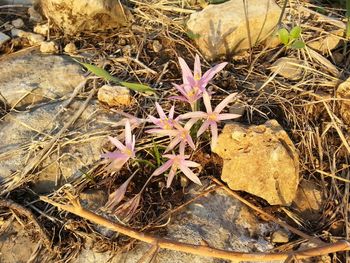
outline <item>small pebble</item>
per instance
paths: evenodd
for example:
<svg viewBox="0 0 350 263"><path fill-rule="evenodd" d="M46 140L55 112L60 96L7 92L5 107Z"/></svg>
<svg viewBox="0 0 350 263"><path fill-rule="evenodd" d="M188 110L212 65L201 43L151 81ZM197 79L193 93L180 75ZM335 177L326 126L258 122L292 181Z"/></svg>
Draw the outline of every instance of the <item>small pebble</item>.
<svg viewBox="0 0 350 263"><path fill-rule="evenodd" d="M0 47L5 43L11 39L9 36L1 32L0 33Z"/></svg>
<svg viewBox="0 0 350 263"><path fill-rule="evenodd" d="M162 50L162 45L158 40L154 40L152 44L152 45L154 52L158 53L159 52Z"/></svg>
<svg viewBox="0 0 350 263"><path fill-rule="evenodd" d="M72 43L68 43L64 48L64 52L71 54L73 54L77 52L77 48L74 43L70 42Z"/></svg>
<svg viewBox="0 0 350 263"><path fill-rule="evenodd" d="M35 7L31 7L29 8L28 9L28 13L30 17L29 19L30 21L38 23L42 21L43 19L39 12L38 12L33 8Z"/></svg>
<svg viewBox="0 0 350 263"><path fill-rule="evenodd" d="M42 42L40 45L40 51L43 53L52 53L50 54L56 53L58 52L58 48L55 42L53 41L49 41L51 42Z"/></svg>
<svg viewBox="0 0 350 263"><path fill-rule="evenodd" d="M271 242L276 243L287 243L289 242L289 238L288 233L284 232L286 231L279 230L277 231L276 231L272 234L271 238Z"/></svg>
<svg viewBox="0 0 350 263"><path fill-rule="evenodd" d="M14 27L16 28L20 28L24 27L24 23L22 19L21 18L17 18L19 19L14 20L11 22Z"/></svg>
<svg viewBox="0 0 350 263"><path fill-rule="evenodd" d="M47 36L48 32L49 32L49 28L48 24L41 24L43 25L38 25L34 26L34 27L33 31L38 34L45 36Z"/></svg>
<svg viewBox="0 0 350 263"><path fill-rule="evenodd" d="M14 37L20 37L28 39L28 40L31 45L35 45L39 44L44 41L44 37L38 34L33 33L24 31L19 29L14 28L14 29L11 30L11 35Z"/></svg>
<svg viewBox="0 0 350 263"><path fill-rule="evenodd" d="M5 30L5 31L9 31L13 29L15 27L13 25L8 22L7 21L4 25L3 23L3 26Z"/></svg>
<svg viewBox="0 0 350 263"><path fill-rule="evenodd" d="M99 89L98 94L98 100L106 104L111 107L116 107L127 106L131 105L132 101L131 94L130 96L130 91L128 88L121 86L116 86L104 85Z"/></svg>
<svg viewBox="0 0 350 263"><path fill-rule="evenodd" d="M132 49L130 45L127 45L123 47L122 50L124 55L127 56L131 56L131 51Z"/></svg>

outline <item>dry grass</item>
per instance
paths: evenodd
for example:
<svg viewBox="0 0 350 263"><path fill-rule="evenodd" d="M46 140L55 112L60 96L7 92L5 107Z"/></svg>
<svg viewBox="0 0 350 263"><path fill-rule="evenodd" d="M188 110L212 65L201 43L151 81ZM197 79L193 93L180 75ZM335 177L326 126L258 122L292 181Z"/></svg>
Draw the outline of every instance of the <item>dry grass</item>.
<svg viewBox="0 0 350 263"><path fill-rule="evenodd" d="M239 103L245 106L246 112L240 122L255 124L263 123L268 119L277 119L291 137L299 152L302 180L310 181L320 187L327 198L318 221L310 222L301 218L293 208L273 208L276 215L309 236L319 237L326 242L343 239L349 239L348 213L350 168L349 126L342 121L339 111L339 103L335 97L336 86L350 74L347 59L349 51L342 46L325 55L317 54L309 50L281 50L282 46L270 49L259 46L252 48L251 53L227 59L230 63L210 87L214 91L218 99L228 93L239 92ZM74 40L81 52L75 57L103 67L116 76L127 81L138 81L151 84L156 88L159 96L158 101L168 110L173 103L166 98L175 94L171 82L180 82L180 72L177 61L178 56L184 57L190 64L198 51L186 34L184 23L187 15L201 8L188 1L131 1L132 10L136 23L130 28L126 28L113 32L86 33L73 37L64 36L58 31L52 31L50 37L62 46ZM61 249L60 262L68 262L81 250L81 240L93 239L101 250L121 251L116 247L122 244L123 249L130 249L135 241L118 236L107 238L98 231L93 224L58 211L36 200L35 193L23 190L23 186L31 182L40 171L40 164L45 157L62 146L63 138L69 138L64 128L60 134L48 134L44 141L46 148L38 150L37 141L23 146L27 149L32 149L37 157L20 171L16 172L0 189L3 194L23 203L18 196L26 196L39 219L60 229L54 233L54 244ZM128 224L138 230L159 230L167 224L168 215L178 210L186 196L178 181L172 189L164 189L164 178L154 178L142 197L141 205ZM103 164L95 163L86 173L90 176L72 180L69 185L57 190L50 197L65 203L67 191L76 195L87 189L105 189L109 192L113 191L133 173L137 172L135 179L127 193L127 199L132 198L142 187L151 171L150 167L144 164L139 164L123 169L119 174L110 176L103 172ZM315 11L318 6L301 1L289 1L283 23L289 27L300 25L303 30L303 38L306 43L333 30L344 29L344 10L339 8L322 7L326 15L321 15ZM304 76L298 81L289 81L267 70L277 58L286 55L304 60ZM140 118L154 113L154 98L135 95L137 103L126 111ZM153 145L155 139L146 135L139 129L137 133L138 147L143 149L144 154L141 158L154 160ZM202 172L202 178L213 175L219 177L220 163L213 159L208 166L212 168ZM90 81L83 92L79 90L73 97L88 98L95 90ZM209 153L207 145L203 142L193 157ZM152 50L154 40L159 40L163 47L159 53ZM306 240L295 237L289 245L294 248ZM343 54L343 60L336 62L334 58L335 53ZM163 139L155 141L161 148L168 142ZM334 262L344 260L343 255L334 255ZM186 104L177 108L178 113L185 111ZM256 203L264 209L267 205L257 200ZM336 19L330 19L326 14L331 14ZM11 114L10 110L6 109L6 115ZM79 141L88 140L88 135ZM99 211L105 216L111 215ZM68 217L70 223L64 223ZM10 49L9 54L17 49ZM18 9L13 8L11 14ZM209 67L207 61L204 66Z"/></svg>

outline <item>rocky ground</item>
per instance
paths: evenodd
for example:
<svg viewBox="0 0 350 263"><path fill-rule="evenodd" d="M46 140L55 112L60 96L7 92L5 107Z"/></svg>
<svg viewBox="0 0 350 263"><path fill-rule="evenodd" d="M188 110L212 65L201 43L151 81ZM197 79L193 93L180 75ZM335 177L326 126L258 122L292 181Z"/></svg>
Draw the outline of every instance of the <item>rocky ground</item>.
<svg viewBox="0 0 350 263"><path fill-rule="evenodd" d="M128 229L176 241L200 246L198 252L209 247L238 252L289 253L349 239L348 206L349 196L350 108L349 53L346 35L345 5L323 1L285 1L260 0L238 1L180 1L116 1L98 0L94 2L68 0L0 1L0 196L0 262L230 262L226 260L161 248L152 243L142 242L95 222L81 213L69 213L50 204L50 200L62 205L70 204L78 198L84 211L88 210ZM191 159L202 166L197 172L203 186L195 185L184 176L177 174L170 188L166 188L166 176L149 177L159 163L169 138L156 138L144 132L145 120L149 114L155 115L155 101L168 111L176 103L176 115L187 112L186 104L168 99L177 94L173 84L182 82L178 58L182 56L192 69L195 53L200 55L203 71L223 61L229 62L208 86L216 106L228 94L237 93L236 98L225 111L242 115L233 121L226 121L219 128L218 144L211 150L207 134L196 142L197 149L191 153ZM127 119L131 120L138 150L137 161L130 162L116 173L109 173L100 154L114 150L107 136L124 138L123 130ZM123 218L105 207L110 195L133 175L120 207L125 207L137 198L139 202L129 217ZM90 72L78 62L83 62L103 68L118 79L148 85L154 90L155 94L134 91ZM349 262L348 253L341 251L331 251L321 256L322 250L317 250L316 257L301 262ZM287 43L283 39L275 28L285 28ZM287 262L300 261L296 255L288 257ZM253 261L267 262L262 255ZM343 250L349 249L347 242Z"/></svg>

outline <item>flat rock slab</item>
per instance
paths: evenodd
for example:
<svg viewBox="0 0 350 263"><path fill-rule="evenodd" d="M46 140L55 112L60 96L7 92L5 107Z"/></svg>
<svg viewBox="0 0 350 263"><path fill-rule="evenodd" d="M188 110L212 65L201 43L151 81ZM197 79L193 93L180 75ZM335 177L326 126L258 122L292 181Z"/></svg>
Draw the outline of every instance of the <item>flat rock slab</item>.
<svg viewBox="0 0 350 263"><path fill-rule="evenodd" d="M166 238L173 240L199 245L205 243L213 247L223 249L234 251L248 252L267 251L274 247L268 240L271 234L280 228L273 223L262 222L245 206L241 203L227 194L224 190L218 190L217 192L208 194L199 198L173 217L171 221L166 228L167 232ZM108 259L114 262L136 263L151 248L150 245L142 243L138 245L127 253L113 257L110 253L97 253L90 249L83 250L74 263L99 262L104 262ZM181 263L185 262L198 263L222 263L227 261L212 258L199 256L165 249L160 249L155 262L162 263Z"/></svg>
<svg viewBox="0 0 350 263"><path fill-rule="evenodd" d="M0 89L1 99L12 108L22 109L27 106L58 99L64 96L69 96L77 85L84 80L83 73L81 67L78 63L67 57L61 56L44 55L36 53L31 53L26 55L12 58L0 61Z"/></svg>
<svg viewBox="0 0 350 263"><path fill-rule="evenodd" d="M299 181L299 164L297 151L287 134L275 120L269 120L264 125L254 126L245 126L241 124L230 124L225 126L218 139L218 143L214 150L224 161L221 179L226 182L231 189L236 190L242 190L265 199L270 205L290 205L296 194Z"/></svg>
<svg viewBox="0 0 350 263"><path fill-rule="evenodd" d="M221 4L211 5L207 6L201 11L192 14L187 24L188 29L193 33L195 41L202 53L209 59L215 59L222 55L228 55L234 53L243 49L247 49L253 46L268 36L277 24L282 9L272 0L252 0L246 1L232 0Z"/></svg>
<svg viewBox="0 0 350 263"><path fill-rule="evenodd" d="M103 145L108 141L107 135L114 135L119 132L111 127L116 124L119 119L119 115L104 109L97 102L93 100L80 117L63 137L61 138L56 146L38 168L36 182L33 188L37 193L47 193L75 178L78 178L84 175L90 165L99 160ZM43 105L26 112L9 113L0 121L0 140L3 142L0 147L0 190L3 191L7 186L16 181L16 173L22 170L28 162L63 126L79 109L84 101L76 101L65 110L62 111L62 107L63 101Z"/></svg>

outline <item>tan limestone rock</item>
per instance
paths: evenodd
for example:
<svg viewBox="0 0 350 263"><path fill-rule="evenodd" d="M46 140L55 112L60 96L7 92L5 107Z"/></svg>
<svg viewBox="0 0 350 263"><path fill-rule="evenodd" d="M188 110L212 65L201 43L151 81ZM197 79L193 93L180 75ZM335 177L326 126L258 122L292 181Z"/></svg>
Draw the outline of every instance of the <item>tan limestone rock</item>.
<svg viewBox="0 0 350 263"><path fill-rule="evenodd" d="M281 57L283 58L280 58L274 62L271 68L271 71L287 79L292 80L297 80L301 78L304 72L303 63L303 62L297 59L293 58L285 57Z"/></svg>
<svg viewBox="0 0 350 263"><path fill-rule="evenodd" d="M104 30L127 25L130 15L127 9L123 8L119 1L109 0L96 0L92 1L88 0L81 0L77 1L73 0L41 0L41 6L46 17L60 28L67 34L72 35L78 33L78 32Z"/></svg>
<svg viewBox="0 0 350 263"><path fill-rule="evenodd" d="M340 112L341 115L344 122L345 123L348 125L350 125L350 78L347 79L347 80L339 85L336 92L336 97L343 100L339 100Z"/></svg>
<svg viewBox="0 0 350 263"><path fill-rule="evenodd" d="M218 139L218 143L214 150L224 161L221 179L226 182L231 189L244 191L260 197L264 199L272 205L290 205L295 197L299 181L299 173L298 154L292 142L287 134L275 120L269 120L264 125L254 126L245 126L241 124L230 124L225 126Z"/></svg>
<svg viewBox="0 0 350 263"><path fill-rule="evenodd" d="M132 104L132 97L130 96L130 92L128 88L121 86L116 86L104 85L99 89L98 94L98 100L102 102L107 104L108 106L113 107L128 106Z"/></svg>
<svg viewBox="0 0 350 263"><path fill-rule="evenodd" d="M243 49L247 49L263 40L270 34L277 24L282 9L276 4L274 0L256 0L242 1L232 0L221 4L209 5L199 12L193 13L187 23L188 30L196 36L194 40L203 54L209 59L214 59L222 55L231 54ZM249 26L249 36L247 28Z"/></svg>

